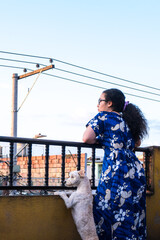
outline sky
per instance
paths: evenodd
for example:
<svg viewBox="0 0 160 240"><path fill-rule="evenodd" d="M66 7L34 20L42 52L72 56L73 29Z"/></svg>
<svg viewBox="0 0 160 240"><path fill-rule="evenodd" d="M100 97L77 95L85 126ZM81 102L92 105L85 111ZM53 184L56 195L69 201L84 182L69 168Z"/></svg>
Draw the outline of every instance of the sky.
<svg viewBox="0 0 160 240"><path fill-rule="evenodd" d="M32 85L36 81L34 86L18 113L18 137L33 137L39 133L47 135L47 139L81 142L86 123L97 114L97 100L104 89L115 87L123 91L126 95L127 100L139 106L148 121L149 127L149 136L142 142L142 146L160 146L160 77L159 63L160 59L160 2L147 0L111 0L102 0L98 1L92 0L79 1L67 0L45 0L9 1L0 1L0 27L1 31L0 46L0 91L1 113L1 136L11 136L12 75L16 72L19 76L24 74L23 68L36 70L36 62L41 66L50 65L49 58L54 59L55 68L46 72L47 74L36 75L18 80L18 106L20 106ZM47 59L11 54L6 52L45 57ZM114 78L83 69L88 69L118 77ZM89 78L63 72L68 71L88 76ZM130 94L153 99L158 101L153 101L129 95ZM99 86L95 87L75 82L76 81ZM18 61L26 61L23 63L5 60L10 59ZM157 89L149 88L140 85L146 85ZM2 65L22 68L3 67ZM120 78L131 81L123 81L116 78ZM142 92L147 90L153 94ZM31 65L25 62L35 62ZM50 76L52 75L60 76L61 78ZM73 65L79 66L84 68L73 67ZM95 78L103 81L95 80Z"/></svg>

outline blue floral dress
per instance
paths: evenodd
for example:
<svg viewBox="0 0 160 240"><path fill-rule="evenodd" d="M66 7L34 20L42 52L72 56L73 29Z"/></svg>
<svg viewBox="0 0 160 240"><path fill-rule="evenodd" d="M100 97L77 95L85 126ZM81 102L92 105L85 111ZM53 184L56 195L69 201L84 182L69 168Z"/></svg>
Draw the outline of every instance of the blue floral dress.
<svg viewBox="0 0 160 240"><path fill-rule="evenodd" d="M88 124L94 131L97 137L98 142L104 146L104 157L102 171L93 204L93 212L98 236L100 240L132 240L142 240L146 239L146 185L144 169L141 163L132 151L135 145L135 144L128 126L120 115L114 112L107 112L103 111L98 113L94 118L90 120Z"/></svg>

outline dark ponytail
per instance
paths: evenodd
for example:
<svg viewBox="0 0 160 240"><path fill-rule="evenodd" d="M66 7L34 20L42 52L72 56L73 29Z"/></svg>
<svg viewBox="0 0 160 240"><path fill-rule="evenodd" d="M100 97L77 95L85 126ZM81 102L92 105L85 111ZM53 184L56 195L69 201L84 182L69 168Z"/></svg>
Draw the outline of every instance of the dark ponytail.
<svg viewBox="0 0 160 240"><path fill-rule="evenodd" d="M139 107L133 104L129 103L125 108L122 114L123 118L128 125L129 129L130 128L133 138L135 141L136 143L139 140L141 140L146 136L148 132L148 128L147 121L144 116L142 112L139 108Z"/></svg>
<svg viewBox="0 0 160 240"><path fill-rule="evenodd" d="M123 93L120 90L112 88L113 89L108 89L102 92L105 94L105 98L106 102L108 101L112 101L112 110L117 112L122 113L123 118L127 124L132 134L134 141L137 142L138 140L142 140L147 134L148 132L148 128L147 121L144 116L141 110L135 105L127 102L127 104L125 104L125 97Z"/></svg>

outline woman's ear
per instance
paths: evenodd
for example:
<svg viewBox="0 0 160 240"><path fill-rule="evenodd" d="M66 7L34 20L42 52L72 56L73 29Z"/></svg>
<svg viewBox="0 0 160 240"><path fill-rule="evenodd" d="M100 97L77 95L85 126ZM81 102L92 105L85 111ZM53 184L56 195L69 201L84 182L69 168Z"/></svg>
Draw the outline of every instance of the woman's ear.
<svg viewBox="0 0 160 240"><path fill-rule="evenodd" d="M112 101L107 101L108 107L112 107Z"/></svg>

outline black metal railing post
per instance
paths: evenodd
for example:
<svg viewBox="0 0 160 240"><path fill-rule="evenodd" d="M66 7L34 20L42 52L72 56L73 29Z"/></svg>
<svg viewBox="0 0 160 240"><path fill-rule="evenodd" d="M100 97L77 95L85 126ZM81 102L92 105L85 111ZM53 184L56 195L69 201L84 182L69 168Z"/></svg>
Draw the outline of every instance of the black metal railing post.
<svg viewBox="0 0 160 240"><path fill-rule="evenodd" d="M80 170L81 168L81 147L77 147L77 159L78 161L77 170Z"/></svg>
<svg viewBox="0 0 160 240"><path fill-rule="evenodd" d="M9 167L10 171L9 183L11 187L13 184L13 160L14 148L14 144L12 141L10 144L10 163Z"/></svg>
<svg viewBox="0 0 160 240"><path fill-rule="evenodd" d="M149 193L154 193L153 178L153 169L152 154L152 150L148 149L145 152L145 172L146 178L147 190L151 192Z"/></svg>
<svg viewBox="0 0 160 240"><path fill-rule="evenodd" d="M62 161L61 174L61 185L64 186L65 185L64 180L65 182L65 146L62 146Z"/></svg>
<svg viewBox="0 0 160 240"><path fill-rule="evenodd" d="M28 152L28 186L31 186L32 182L31 180L31 176L32 162L32 145L33 144L29 143Z"/></svg>
<svg viewBox="0 0 160 240"><path fill-rule="evenodd" d="M95 148L92 148L92 186L95 187Z"/></svg>
<svg viewBox="0 0 160 240"><path fill-rule="evenodd" d="M49 170L49 146L47 143L45 150L45 186L48 186Z"/></svg>

